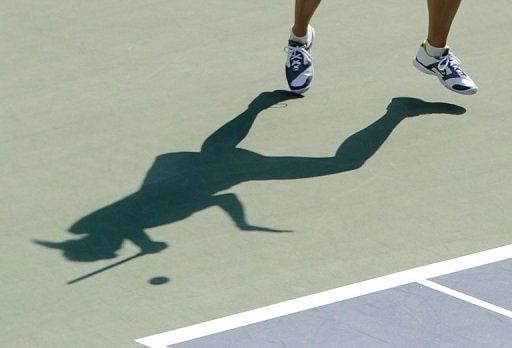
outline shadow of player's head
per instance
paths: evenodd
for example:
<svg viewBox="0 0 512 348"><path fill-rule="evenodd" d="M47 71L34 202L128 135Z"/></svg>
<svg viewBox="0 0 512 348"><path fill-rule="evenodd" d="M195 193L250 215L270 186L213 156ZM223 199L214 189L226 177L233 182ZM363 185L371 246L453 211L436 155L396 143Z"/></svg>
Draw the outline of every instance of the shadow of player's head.
<svg viewBox="0 0 512 348"><path fill-rule="evenodd" d="M113 247L106 243L99 243L93 240L91 236L88 236L81 239L62 241L64 242L55 242L36 240L34 242L47 248L61 250L66 258L71 261L85 262L94 261L105 259L112 259L117 256L116 252L119 247Z"/></svg>

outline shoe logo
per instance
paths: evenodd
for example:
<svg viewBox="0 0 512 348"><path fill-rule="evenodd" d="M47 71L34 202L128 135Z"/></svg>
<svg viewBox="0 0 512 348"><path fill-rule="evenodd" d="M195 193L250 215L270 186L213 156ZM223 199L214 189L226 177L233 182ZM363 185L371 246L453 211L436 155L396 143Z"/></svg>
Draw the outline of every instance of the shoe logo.
<svg viewBox="0 0 512 348"><path fill-rule="evenodd" d="M437 71L442 77L444 77L448 74L447 73L444 69L442 70L441 70L437 67L433 67L433 70Z"/></svg>

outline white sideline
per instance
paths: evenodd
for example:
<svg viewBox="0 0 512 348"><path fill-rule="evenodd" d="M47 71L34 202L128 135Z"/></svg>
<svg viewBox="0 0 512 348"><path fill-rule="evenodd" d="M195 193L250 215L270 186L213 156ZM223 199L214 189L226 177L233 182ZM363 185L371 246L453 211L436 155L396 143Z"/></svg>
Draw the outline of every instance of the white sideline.
<svg viewBox="0 0 512 348"><path fill-rule="evenodd" d="M431 281L422 279L423 280L417 280L417 283L456 298L497 313L507 317L512 318L512 311L506 309L492 304L487 302L455 290Z"/></svg>
<svg viewBox="0 0 512 348"><path fill-rule="evenodd" d="M476 253L388 275L356 283L330 290L287 301L241 313L166 332L137 339L134 341L151 348L165 348L170 345L221 332L313 308L372 293L415 282L421 282L428 279L487 264L512 258L512 244ZM433 288L431 282L426 281L422 284ZM445 293L448 288L442 287Z"/></svg>

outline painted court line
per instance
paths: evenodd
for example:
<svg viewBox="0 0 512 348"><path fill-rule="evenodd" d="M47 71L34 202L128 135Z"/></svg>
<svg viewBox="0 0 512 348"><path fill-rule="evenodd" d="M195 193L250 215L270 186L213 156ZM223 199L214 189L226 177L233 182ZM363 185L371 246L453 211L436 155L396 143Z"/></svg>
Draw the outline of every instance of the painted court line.
<svg viewBox="0 0 512 348"><path fill-rule="evenodd" d="M299 298L241 313L170 331L134 340L148 347L155 348L164 348L170 345L229 330L290 314L318 307L404 285L452 273L463 270L512 258L512 244L509 245L448 260L360 282ZM429 282L423 285L431 287ZM444 292L447 288L443 287Z"/></svg>
<svg viewBox="0 0 512 348"><path fill-rule="evenodd" d="M505 316L511 318L512 318L512 311L506 309L492 304L487 302L471 296L452 289L431 281L423 279L424 280L417 280L416 282L432 289L475 305L489 310Z"/></svg>

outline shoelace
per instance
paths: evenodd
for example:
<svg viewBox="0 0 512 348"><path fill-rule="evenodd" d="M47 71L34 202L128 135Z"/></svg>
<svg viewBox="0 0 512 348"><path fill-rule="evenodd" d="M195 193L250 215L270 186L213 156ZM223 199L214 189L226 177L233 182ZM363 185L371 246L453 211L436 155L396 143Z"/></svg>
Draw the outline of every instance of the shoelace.
<svg viewBox="0 0 512 348"><path fill-rule="evenodd" d="M283 49L288 55L286 64L288 67L292 67L293 71L298 71L301 65L310 62L312 58L311 54L302 46L288 46Z"/></svg>
<svg viewBox="0 0 512 348"><path fill-rule="evenodd" d="M446 67L449 66L452 70L457 72L460 75L466 75L460 68L460 66L461 62L459 58L455 56L452 52L449 52L444 58L439 61L438 66L437 66L440 71L445 71Z"/></svg>

